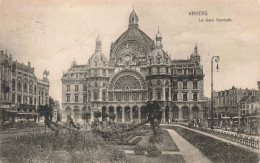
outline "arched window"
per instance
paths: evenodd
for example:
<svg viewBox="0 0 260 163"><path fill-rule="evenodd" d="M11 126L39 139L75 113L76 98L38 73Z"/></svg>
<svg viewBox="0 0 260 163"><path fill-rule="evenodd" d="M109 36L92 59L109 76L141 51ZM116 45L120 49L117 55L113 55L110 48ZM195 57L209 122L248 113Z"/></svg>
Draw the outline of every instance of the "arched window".
<svg viewBox="0 0 260 163"><path fill-rule="evenodd" d="M21 81L19 79L18 82L18 86L17 84L18 91L21 91L22 89L21 85Z"/></svg>
<svg viewBox="0 0 260 163"><path fill-rule="evenodd" d="M27 84L28 83L24 82L24 92L28 91L27 90Z"/></svg>
<svg viewBox="0 0 260 163"><path fill-rule="evenodd" d="M14 78L12 81L12 91L15 91L15 85L16 83Z"/></svg>

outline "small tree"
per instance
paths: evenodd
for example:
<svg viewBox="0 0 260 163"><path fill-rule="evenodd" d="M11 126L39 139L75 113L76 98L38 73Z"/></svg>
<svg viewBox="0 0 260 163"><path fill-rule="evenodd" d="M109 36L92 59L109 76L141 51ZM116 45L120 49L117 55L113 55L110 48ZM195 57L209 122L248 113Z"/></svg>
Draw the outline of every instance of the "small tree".
<svg viewBox="0 0 260 163"><path fill-rule="evenodd" d="M89 112L87 112L83 114L82 118L85 120L86 120L87 124L89 121L90 118L91 120L91 113Z"/></svg>
<svg viewBox="0 0 260 163"><path fill-rule="evenodd" d="M97 118L97 119L99 122L98 117L99 119L102 115L100 111L95 111L94 113L94 117Z"/></svg>
<svg viewBox="0 0 260 163"><path fill-rule="evenodd" d="M44 116L45 120L45 129L46 127L47 120L48 121L52 118L53 112L53 108L52 108L47 105L42 105L44 106L39 106L39 109L38 110L39 116Z"/></svg>
<svg viewBox="0 0 260 163"><path fill-rule="evenodd" d="M109 116L108 113L104 112L102 115L102 119L107 120L105 119Z"/></svg>
<svg viewBox="0 0 260 163"><path fill-rule="evenodd" d="M110 112L109 117L112 121L114 121L116 117L115 113L111 113Z"/></svg>
<svg viewBox="0 0 260 163"><path fill-rule="evenodd" d="M157 139L158 134L157 130L159 129L159 125L161 121L162 115L162 111L161 111L159 103L156 101L152 101L154 102L148 102L146 105L145 113L148 117L148 120L151 126L151 128L153 132L153 139L155 141L151 141L152 143L156 143L155 142L156 137Z"/></svg>

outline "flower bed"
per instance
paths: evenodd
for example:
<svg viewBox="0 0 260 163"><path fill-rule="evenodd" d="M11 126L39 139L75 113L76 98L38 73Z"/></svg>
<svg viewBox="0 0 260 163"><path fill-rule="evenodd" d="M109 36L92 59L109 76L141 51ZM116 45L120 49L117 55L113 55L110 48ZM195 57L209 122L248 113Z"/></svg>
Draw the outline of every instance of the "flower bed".
<svg viewBox="0 0 260 163"><path fill-rule="evenodd" d="M0 156L4 158L10 162L126 162L126 157L123 150L115 146L107 145L101 138L97 136L87 132L83 134L79 132L75 131L72 132L67 130L59 130L59 132L45 133L40 134L36 135L22 136L19 139L11 138L6 141L2 142L0 148Z"/></svg>
<svg viewBox="0 0 260 163"><path fill-rule="evenodd" d="M189 142L196 147L212 161L215 162L246 162L255 163L259 162L259 158L258 154L239 147L221 141L208 136L203 135L193 131L180 127L176 126L172 127L176 132Z"/></svg>

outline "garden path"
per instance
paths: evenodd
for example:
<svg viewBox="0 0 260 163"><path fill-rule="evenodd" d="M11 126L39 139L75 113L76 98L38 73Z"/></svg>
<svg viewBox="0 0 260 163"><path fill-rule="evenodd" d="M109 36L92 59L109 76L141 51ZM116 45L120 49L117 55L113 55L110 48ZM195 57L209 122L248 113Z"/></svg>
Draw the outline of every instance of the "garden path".
<svg viewBox="0 0 260 163"><path fill-rule="evenodd" d="M172 138L174 140L180 151L180 152L184 158L185 162L188 163L200 162L203 163L210 163L211 161L204 155L200 152L200 150L195 147L183 138L173 130L171 129L167 129L167 130Z"/></svg>

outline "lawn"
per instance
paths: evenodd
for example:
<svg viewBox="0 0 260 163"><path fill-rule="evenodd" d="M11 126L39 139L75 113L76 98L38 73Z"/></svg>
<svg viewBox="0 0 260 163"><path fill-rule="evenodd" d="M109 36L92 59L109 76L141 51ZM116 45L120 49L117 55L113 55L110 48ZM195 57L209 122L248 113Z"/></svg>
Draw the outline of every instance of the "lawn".
<svg viewBox="0 0 260 163"><path fill-rule="evenodd" d="M185 162L182 156L183 155L177 154L165 154L161 155L158 157L147 157L143 155L140 155L128 154L127 157L129 161L127 162L134 163L183 163Z"/></svg>
<svg viewBox="0 0 260 163"><path fill-rule="evenodd" d="M259 162L259 155L256 153L247 150L240 147L235 146L231 144L227 143L221 141L208 136L203 135L198 133L181 127L175 126L173 127L168 127L172 129L173 129L181 136L189 142L196 147L213 162L246 162L255 163Z"/></svg>

